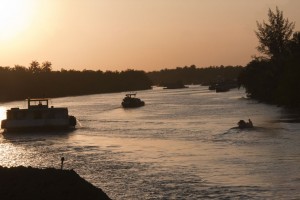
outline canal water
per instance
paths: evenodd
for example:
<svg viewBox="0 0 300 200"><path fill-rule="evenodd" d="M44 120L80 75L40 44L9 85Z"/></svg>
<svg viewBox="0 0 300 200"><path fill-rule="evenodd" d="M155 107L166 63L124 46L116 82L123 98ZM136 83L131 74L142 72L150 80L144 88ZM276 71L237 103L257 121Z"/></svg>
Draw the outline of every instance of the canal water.
<svg viewBox="0 0 300 200"><path fill-rule="evenodd" d="M185 199L189 200L204 199L300 199L300 123L290 123L291 116L281 108L260 103L246 98L245 91L236 89L223 93L217 93L210 91L205 87L195 85L186 89L164 90L158 87L152 90L138 91L137 96L145 100L146 106L134 109L122 109L121 102L126 93L102 94L51 99L53 107L68 107L70 114L76 116L78 120L78 126L75 131L66 132L38 133L0 134L0 165L9 167L22 165L42 168L51 167L60 168L60 158L65 157L65 169L73 169L82 177L96 186L101 188L113 199L119 200L128 199ZM5 110L13 107L26 108L26 102L21 101L0 104L0 119L5 118ZM255 128L247 130L236 129L236 125L241 118L248 121L249 117L253 121Z"/></svg>

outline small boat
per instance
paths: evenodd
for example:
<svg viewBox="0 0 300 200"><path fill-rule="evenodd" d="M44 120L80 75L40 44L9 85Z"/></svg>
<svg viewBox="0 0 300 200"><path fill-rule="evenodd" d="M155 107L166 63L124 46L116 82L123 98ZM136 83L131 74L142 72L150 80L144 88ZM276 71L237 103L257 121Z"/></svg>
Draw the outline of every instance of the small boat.
<svg viewBox="0 0 300 200"><path fill-rule="evenodd" d="M131 108L140 107L145 105L144 101L143 101L140 99L136 97L136 93L128 93L130 94L126 94L124 98L123 97L122 106L125 108Z"/></svg>
<svg viewBox="0 0 300 200"><path fill-rule="evenodd" d="M208 89L211 90L216 90L216 85L214 84L211 85L210 84Z"/></svg>
<svg viewBox="0 0 300 200"><path fill-rule="evenodd" d="M248 122L246 122L243 120L241 120L237 123L239 128L242 129L249 128L253 128L254 127L252 122L249 118Z"/></svg>
<svg viewBox="0 0 300 200"><path fill-rule="evenodd" d="M184 85L182 81L177 81L175 82L165 83L163 89L179 89L188 88L188 87Z"/></svg>
<svg viewBox="0 0 300 200"><path fill-rule="evenodd" d="M53 106L49 107L49 99L45 98L38 98L34 99L27 99L28 109L12 108L6 112L7 118L1 121L1 128L7 132L24 131L32 131L53 130L65 130L70 128L74 128L76 125L76 118L68 114L68 108L54 108Z"/></svg>
<svg viewBox="0 0 300 200"><path fill-rule="evenodd" d="M215 86L215 89L217 93L220 92L226 92L230 90L230 87L226 85L218 84Z"/></svg>

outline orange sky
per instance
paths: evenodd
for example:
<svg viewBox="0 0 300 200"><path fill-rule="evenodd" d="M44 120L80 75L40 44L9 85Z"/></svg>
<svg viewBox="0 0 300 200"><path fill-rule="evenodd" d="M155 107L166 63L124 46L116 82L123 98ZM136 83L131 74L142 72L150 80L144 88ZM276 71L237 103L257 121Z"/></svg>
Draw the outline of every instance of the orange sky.
<svg viewBox="0 0 300 200"><path fill-rule="evenodd" d="M257 39L254 33L256 29L256 21L267 20L268 8L275 9L276 5L284 12L284 16L297 23L295 31L300 30L298 23L300 23L300 0L164 0L0 0L0 66L8 66L12 67L16 64L26 66L33 60L41 62L48 61L52 62L54 70L67 69L117 70L136 69L150 71L194 64L198 67L205 67L215 65L245 65L251 60L251 56L256 54Z"/></svg>

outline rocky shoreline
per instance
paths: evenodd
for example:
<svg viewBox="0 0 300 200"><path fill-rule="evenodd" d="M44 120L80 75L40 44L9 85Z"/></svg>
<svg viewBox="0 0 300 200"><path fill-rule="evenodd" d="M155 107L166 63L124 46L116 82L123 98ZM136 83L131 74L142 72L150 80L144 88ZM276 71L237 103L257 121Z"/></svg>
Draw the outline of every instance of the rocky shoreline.
<svg viewBox="0 0 300 200"><path fill-rule="evenodd" d="M29 167L25 167L21 166L8 168L0 166L0 198L3 200L51 200L93 200L111 200L101 189L94 186L82 178L73 170L64 170L56 169L52 168L40 169Z"/></svg>

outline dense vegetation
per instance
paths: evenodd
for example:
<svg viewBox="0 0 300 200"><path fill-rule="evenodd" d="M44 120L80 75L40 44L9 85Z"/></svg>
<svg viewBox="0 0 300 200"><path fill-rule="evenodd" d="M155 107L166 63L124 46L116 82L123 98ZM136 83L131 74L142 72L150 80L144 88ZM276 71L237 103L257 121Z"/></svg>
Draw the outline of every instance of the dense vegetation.
<svg viewBox="0 0 300 200"><path fill-rule="evenodd" d="M284 18L282 12L277 7L275 12L269 9L268 15L269 19L268 23L264 22L259 24L257 21L258 30L256 34L259 40L258 51L265 55L265 56L255 58L244 68L239 77L239 84L245 87L246 91L249 96L262 101L290 107L300 107L300 47L300 32L293 32L295 24Z"/></svg>
<svg viewBox="0 0 300 200"><path fill-rule="evenodd" d="M36 61L31 61L29 68L17 65L13 67L0 67L0 88L1 92L0 101L4 101L21 100L30 97L56 97L82 95L113 92L142 90L151 88L151 85L163 85L167 83L181 82L185 84L209 84L213 82L236 79L242 68L241 66L226 66L203 68L198 68L194 65L187 67L172 69L167 69L156 72L148 72L132 70L120 71L108 71L104 72L100 71L85 70L81 71L71 70L52 71L52 63L47 61L41 64Z"/></svg>
<svg viewBox="0 0 300 200"><path fill-rule="evenodd" d="M237 78L242 69L242 66L221 66L217 67L197 68L194 64L189 67L185 66L186 67L178 67L175 69L166 69L158 71L150 72L148 74L149 77L154 84L163 86L172 83L179 81L183 82L185 84L197 84L208 85L212 83L238 79Z"/></svg>
<svg viewBox="0 0 300 200"><path fill-rule="evenodd" d="M8 67L0 67L0 90L1 92L0 101L21 100L30 97L56 97L80 95L113 92L128 91L150 89L152 84L145 72L143 71L128 70L120 72L116 71L117 72L108 71L104 72L100 71L85 70L81 71L70 70L52 71L50 62L45 62L40 65L37 61L33 61L28 68L21 66L16 66L12 68Z"/></svg>

